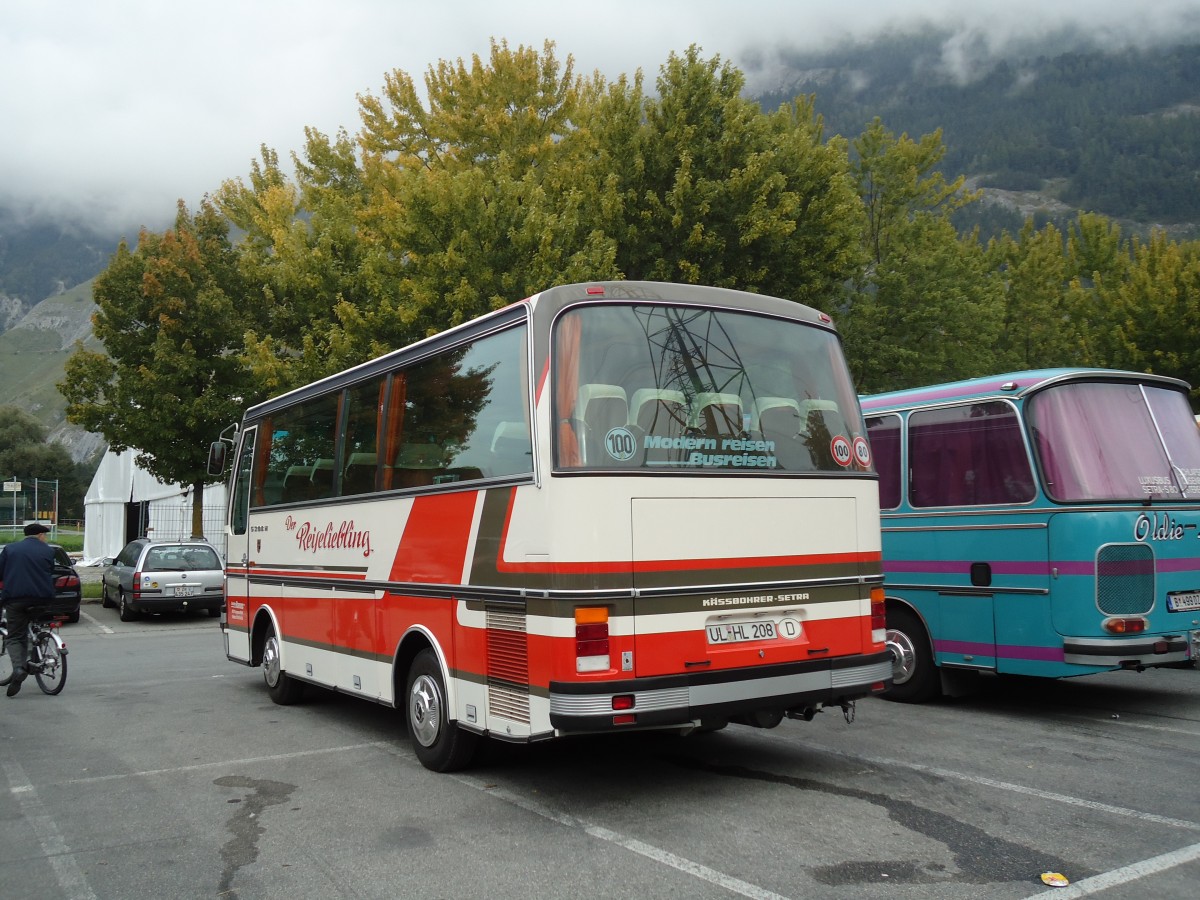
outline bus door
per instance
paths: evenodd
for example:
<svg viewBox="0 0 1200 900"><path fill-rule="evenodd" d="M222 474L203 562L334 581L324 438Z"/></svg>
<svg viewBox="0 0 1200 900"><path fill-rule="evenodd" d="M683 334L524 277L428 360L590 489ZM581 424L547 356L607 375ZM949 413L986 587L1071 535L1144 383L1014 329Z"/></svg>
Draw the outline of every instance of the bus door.
<svg viewBox="0 0 1200 900"><path fill-rule="evenodd" d="M228 658L249 662L251 654L249 636L248 610L249 584L249 564L252 559L250 527L248 521L257 427L242 430L229 499L229 523L226 550L226 587L225 614L222 620Z"/></svg>

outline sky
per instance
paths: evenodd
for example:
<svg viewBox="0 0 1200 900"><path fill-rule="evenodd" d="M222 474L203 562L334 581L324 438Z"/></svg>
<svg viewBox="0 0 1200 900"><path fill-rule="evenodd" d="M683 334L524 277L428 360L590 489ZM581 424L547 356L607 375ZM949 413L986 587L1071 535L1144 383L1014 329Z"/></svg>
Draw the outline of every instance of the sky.
<svg viewBox="0 0 1200 900"><path fill-rule="evenodd" d="M781 51L818 49L848 38L867 39L883 30L938 24L978 38L1000 50L1010 41L1077 24L1109 42L1154 42L1200 31L1200 0L1155 0L1148 4L1099 0L604 0L588 3L499 0L190 0L0 0L0 206L22 216L73 218L134 236L139 227L166 228L180 198L192 208L229 178L245 178L264 143L285 159L303 144L306 126L330 135L359 130L358 95L382 93L385 73L400 69L422 84L426 70L440 61L489 56L491 39L538 48L551 39L558 60L573 56L577 73L600 72L610 79L642 69L649 88L669 55L695 44L744 70L750 83L769 80ZM963 47L979 45L953 37L944 46L947 66L962 64Z"/></svg>

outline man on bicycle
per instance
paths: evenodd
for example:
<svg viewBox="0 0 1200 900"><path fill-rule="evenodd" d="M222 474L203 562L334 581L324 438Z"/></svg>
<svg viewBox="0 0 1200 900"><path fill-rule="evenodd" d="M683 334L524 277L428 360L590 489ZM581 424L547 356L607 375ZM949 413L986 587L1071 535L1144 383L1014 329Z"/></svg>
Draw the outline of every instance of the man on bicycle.
<svg viewBox="0 0 1200 900"><path fill-rule="evenodd" d="M27 674L27 632L30 607L45 605L55 597L53 570L55 554L46 541L50 529L38 523L32 523L24 527L25 540L6 545L0 553L0 579L3 583L0 599L5 609L9 634L7 645L13 668L13 675L6 692L8 697L16 696Z"/></svg>

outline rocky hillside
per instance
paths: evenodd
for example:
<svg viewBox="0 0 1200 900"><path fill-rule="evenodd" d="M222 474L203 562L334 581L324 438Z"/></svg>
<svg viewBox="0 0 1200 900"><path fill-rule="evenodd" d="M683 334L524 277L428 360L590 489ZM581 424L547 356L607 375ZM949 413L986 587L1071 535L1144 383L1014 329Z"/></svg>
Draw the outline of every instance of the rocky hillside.
<svg viewBox="0 0 1200 900"><path fill-rule="evenodd" d="M65 362L78 340L89 346L99 346L92 336L91 317L94 311L90 280L42 301L22 315L20 302L0 297L0 321L7 312L12 318L11 325L0 336L0 383L3 387L3 402L27 410L49 429L51 437L65 445L76 461L87 460L104 446L103 439L65 422L65 402L55 386L63 379Z"/></svg>

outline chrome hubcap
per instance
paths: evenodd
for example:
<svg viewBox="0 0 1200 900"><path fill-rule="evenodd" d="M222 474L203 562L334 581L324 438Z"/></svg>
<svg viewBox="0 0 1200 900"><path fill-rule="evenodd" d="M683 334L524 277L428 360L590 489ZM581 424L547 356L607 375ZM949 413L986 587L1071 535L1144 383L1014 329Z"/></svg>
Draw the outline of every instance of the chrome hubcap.
<svg viewBox="0 0 1200 900"><path fill-rule="evenodd" d="M265 681L271 687L277 686L280 678L280 668L279 645L276 637L272 635L266 642L263 652L263 659L262 663Z"/></svg>
<svg viewBox="0 0 1200 900"><path fill-rule="evenodd" d="M917 657L915 648L911 638L904 632L889 628L886 632L886 648L892 654L893 680L894 685L902 685L912 678L917 664Z"/></svg>
<svg viewBox="0 0 1200 900"><path fill-rule="evenodd" d="M423 747L430 747L436 742L440 730L442 702L438 685L434 679L426 674L422 674L412 683L409 700L409 726L413 735Z"/></svg>

